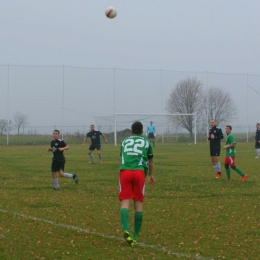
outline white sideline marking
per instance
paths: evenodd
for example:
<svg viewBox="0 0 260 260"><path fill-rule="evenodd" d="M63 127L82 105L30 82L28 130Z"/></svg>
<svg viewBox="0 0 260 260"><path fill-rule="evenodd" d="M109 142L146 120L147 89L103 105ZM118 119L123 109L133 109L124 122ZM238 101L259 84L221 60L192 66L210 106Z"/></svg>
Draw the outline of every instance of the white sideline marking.
<svg viewBox="0 0 260 260"><path fill-rule="evenodd" d="M24 218L46 223L59 227L64 227L64 228L77 230L85 233L92 234L103 237L111 239L119 240L120 241L124 241L124 239L120 237L107 235L106 234L97 232L82 228L76 226L59 223L56 223L52 221L28 215L22 213L14 212L2 209L0 209L0 212L16 216L19 216ZM143 247L150 248L172 255L181 256L183 257L190 258L198 260L215 260L212 258L207 258L203 257L198 254L197 255L193 255L172 251L174 250L169 250L157 245L154 245L143 243L138 242L138 245Z"/></svg>

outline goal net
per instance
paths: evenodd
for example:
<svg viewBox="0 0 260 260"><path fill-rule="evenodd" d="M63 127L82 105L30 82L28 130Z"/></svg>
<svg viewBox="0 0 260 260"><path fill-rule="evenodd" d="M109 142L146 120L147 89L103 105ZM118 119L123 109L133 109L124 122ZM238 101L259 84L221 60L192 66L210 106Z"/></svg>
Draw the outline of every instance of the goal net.
<svg viewBox="0 0 260 260"><path fill-rule="evenodd" d="M124 138L130 134L131 125L136 121L140 121L144 127L143 129L144 135L146 134L148 125L149 127L151 120L156 129L155 141L163 143L184 142L196 144L196 114L139 114L121 113L117 113L111 116L95 116L96 128L102 132L116 145L124 140Z"/></svg>

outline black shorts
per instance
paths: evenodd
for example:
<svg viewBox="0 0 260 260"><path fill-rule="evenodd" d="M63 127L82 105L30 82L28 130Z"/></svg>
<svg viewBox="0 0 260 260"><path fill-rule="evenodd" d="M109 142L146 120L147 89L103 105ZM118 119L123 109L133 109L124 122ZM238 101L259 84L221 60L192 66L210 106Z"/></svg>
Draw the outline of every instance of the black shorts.
<svg viewBox="0 0 260 260"><path fill-rule="evenodd" d="M148 135L148 139L154 139L154 133L149 133Z"/></svg>
<svg viewBox="0 0 260 260"><path fill-rule="evenodd" d="M60 170L64 171L65 165L65 161L59 161L53 160L52 163L51 168L51 172L56 172Z"/></svg>
<svg viewBox="0 0 260 260"><path fill-rule="evenodd" d="M220 156L220 152L221 148L220 146L213 146L215 147L210 147L210 156Z"/></svg>
<svg viewBox="0 0 260 260"><path fill-rule="evenodd" d="M89 150L94 151L92 150L98 149L96 150L101 150L101 144L92 144L89 146Z"/></svg>

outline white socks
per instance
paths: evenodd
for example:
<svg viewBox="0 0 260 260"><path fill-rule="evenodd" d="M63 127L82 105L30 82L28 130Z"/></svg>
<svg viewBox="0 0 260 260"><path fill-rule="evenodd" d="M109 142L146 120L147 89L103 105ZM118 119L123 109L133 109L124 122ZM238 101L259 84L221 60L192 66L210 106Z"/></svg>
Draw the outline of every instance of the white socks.
<svg viewBox="0 0 260 260"><path fill-rule="evenodd" d="M68 178L73 178L73 174L67 173L65 173L64 172L63 177Z"/></svg>

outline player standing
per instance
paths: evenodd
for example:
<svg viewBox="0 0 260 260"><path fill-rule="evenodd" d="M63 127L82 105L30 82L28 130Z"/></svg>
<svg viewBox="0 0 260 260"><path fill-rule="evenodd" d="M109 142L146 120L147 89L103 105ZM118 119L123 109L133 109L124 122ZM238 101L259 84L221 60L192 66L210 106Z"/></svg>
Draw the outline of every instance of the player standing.
<svg viewBox="0 0 260 260"><path fill-rule="evenodd" d="M51 167L52 177L54 188L52 189L57 190L59 190L59 186L57 177L56 172L58 172L61 178L62 177L69 178L73 178L76 184L78 184L78 178L76 174L66 173L64 173L65 162L65 158L63 154L63 151L69 149L68 145L61 139L59 138L60 133L59 130L54 130L53 133L53 139L51 142L51 148L48 148L47 151L52 151L53 153L52 163Z"/></svg>
<svg viewBox="0 0 260 260"><path fill-rule="evenodd" d="M221 176L221 166L218 158L220 155L221 144L221 139L223 139L223 134L221 128L217 126L216 121L212 119L210 122L211 129L209 131L209 135L208 133L207 137L210 142L210 151L211 161L216 174L215 178L220 178Z"/></svg>
<svg viewBox="0 0 260 260"><path fill-rule="evenodd" d="M242 182L245 182L247 177L247 175L242 172L237 166L236 168L235 162L236 150L235 148L236 144L234 136L231 134L232 128L230 125L227 125L225 130L226 130L227 137L226 144L223 148L226 149L226 155L224 165L225 163L225 168L227 176L227 179L230 180L230 170L229 166L239 174L242 176Z"/></svg>
<svg viewBox="0 0 260 260"><path fill-rule="evenodd" d="M88 156L89 154L91 161L88 163L95 163L95 161L92 152L93 150L97 149L97 153L100 161L100 164L103 164L101 152L101 144L100 137L101 135L104 139L105 143L107 143L107 140L104 134L99 131L96 131L94 126L93 123L90 127L90 132L88 132L84 138L82 146L85 146L86 141L88 137L91 139L91 144L89 147Z"/></svg>
<svg viewBox="0 0 260 260"><path fill-rule="evenodd" d="M255 141L256 157L254 158L260 158L260 125L258 122L256 125L255 140Z"/></svg>
<svg viewBox="0 0 260 260"><path fill-rule="evenodd" d="M142 204L144 200L145 179L148 173L148 183L152 186L154 182L153 171L153 152L151 144L146 138L142 136L143 132L143 125L139 122L134 122L131 127L131 135L125 138L122 143L120 152L121 160L119 179L119 199L121 203L120 215L122 228L124 233L124 237L130 246L134 246L137 242L142 225L143 215L143 211ZM131 199L134 199L134 208L135 212L134 223L134 230L132 238L129 233L130 229L129 224L129 208Z"/></svg>
<svg viewBox="0 0 260 260"><path fill-rule="evenodd" d="M155 126L154 126L152 121L151 120L149 127L148 125L146 133L150 142L153 142L153 147L155 147L155 140L156 134L156 130Z"/></svg>

